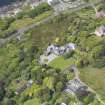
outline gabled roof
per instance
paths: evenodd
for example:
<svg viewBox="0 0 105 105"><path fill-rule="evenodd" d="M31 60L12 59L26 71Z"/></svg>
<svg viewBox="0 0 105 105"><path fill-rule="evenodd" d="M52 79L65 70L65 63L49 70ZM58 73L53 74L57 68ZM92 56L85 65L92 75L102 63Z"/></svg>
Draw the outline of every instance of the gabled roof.
<svg viewBox="0 0 105 105"><path fill-rule="evenodd" d="M98 37L99 36L105 35L105 26L101 25L100 27L96 28L95 33Z"/></svg>

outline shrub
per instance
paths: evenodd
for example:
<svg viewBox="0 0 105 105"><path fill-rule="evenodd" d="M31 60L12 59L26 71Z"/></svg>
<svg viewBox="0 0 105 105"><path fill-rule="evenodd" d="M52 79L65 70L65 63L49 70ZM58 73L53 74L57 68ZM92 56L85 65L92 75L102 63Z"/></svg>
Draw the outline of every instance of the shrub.
<svg viewBox="0 0 105 105"><path fill-rule="evenodd" d="M38 15L44 12L51 10L51 8L47 3L43 3L41 4L30 11L29 10L28 16L32 18L33 18Z"/></svg>
<svg viewBox="0 0 105 105"><path fill-rule="evenodd" d="M0 38L5 38L11 36L11 35L16 33L18 31L16 29L10 28L8 30L1 32L0 33Z"/></svg>
<svg viewBox="0 0 105 105"><path fill-rule="evenodd" d="M102 58L93 60L93 64L92 62L93 67L97 67L100 68L105 67L105 57Z"/></svg>
<svg viewBox="0 0 105 105"><path fill-rule="evenodd" d="M73 56L74 52L75 51L71 51L65 54L64 55L64 59L68 59Z"/></svg>

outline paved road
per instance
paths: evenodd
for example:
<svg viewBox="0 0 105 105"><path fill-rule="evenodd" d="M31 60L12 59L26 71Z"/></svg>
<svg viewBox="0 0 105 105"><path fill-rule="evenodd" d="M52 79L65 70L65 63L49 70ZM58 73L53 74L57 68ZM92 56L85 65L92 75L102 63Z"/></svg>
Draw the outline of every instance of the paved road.
<svg viewBox="0 0 105 105"><path fill-rule="evenodd" d="M41 24L46 23L56 15L54 14L52 14L52 15L45 19L44 19L41 21L34 24L29 25L20 29L14 34L13 34L10 36L6 38L0 39L0 47L12 39L18 36L18 35L22 35L22 34L30 29L34 28L40 25Z"/></svg>
<svg viewBox="0 0 105 105"><path fill-rule="evenodd" d="M30 29L31 29L40 25L40 24L47 23L50 19L55 18L53 17L59 14L55 11L55 13L54 13L50 16L48 18L44 19L41 21L27 26L20 29L19 29L17 33L13 34L10 36L6 38L0 39L0 47L1 47L6 43L17 36L22 34ZM71 9L69 9L69 12L75 12L86 7L88 7L92 5L88 3L85 4L78 6L80 7L75 7ZM94 4L97 4L103 0L99 0Z"/></svg>

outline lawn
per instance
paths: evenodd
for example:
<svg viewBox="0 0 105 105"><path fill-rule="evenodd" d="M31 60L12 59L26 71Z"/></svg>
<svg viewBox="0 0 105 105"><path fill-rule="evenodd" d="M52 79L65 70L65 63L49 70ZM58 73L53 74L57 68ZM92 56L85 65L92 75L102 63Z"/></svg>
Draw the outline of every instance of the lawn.
<svg viewBox="0 0 105 105"><path fill-rule="evenodd" d="M20 80L20 82L18 83L16 83L16 80L13 80L11 84L9 86L10 89L17 90L17 89L22 87L23 85L27 83L28 82L24 80Z"/></svg>
<svg viewBox="0 0 105 105"><path fill-rule="evenodd" d="M49 11L45 12L36 17L32 19L33 18L26 18L14 21L11 25L11 27L14 27L15 29L19 29L28 25L32 24L36 22L38 22L47 17L51 15L52 13L52 11Z"/></svg>
<svg viewBox="0 0 105 105"><path fill-rule="evenodd" d="M57 68L62 70L68 67L69 67L69 66L74 64L74 60L73 62L74 59L70 58L71 59L65 59L63 58L65 57L61 56L52 61L49 65L52 67Z"/></svg>
<svg viewBox="0 0 105 105"><path fill-rule="evenodd" d="M80 69L80 75L81 79L93 89L101 96L104 101L105 101L105 68L100 69L91 67L89 66L90 67L86 67L82 69Z"/></svg>
<svg viewBox="0 0 105 105"><path fill-rule="evenodd" d="M24 103L24 105L40 105L40 101L36 98L29 100Z"/></svg>

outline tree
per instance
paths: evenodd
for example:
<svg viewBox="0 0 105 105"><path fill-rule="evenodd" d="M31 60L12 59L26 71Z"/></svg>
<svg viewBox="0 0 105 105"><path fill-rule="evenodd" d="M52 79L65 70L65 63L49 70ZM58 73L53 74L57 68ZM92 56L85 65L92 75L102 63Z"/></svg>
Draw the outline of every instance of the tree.
<svg viewBox="0 0 105 105"><path fill-rule="evenodd" d="M23 49L20 49L19 56L19 62L23 61L25 57L25 53Z"/></svg>
<svg viewBox="0 0 105 105"><path fill-rule="evenodd" d="M51 77L46 77L44 80L44 86L47 86L49 89L53 89L54 87L54 81L55 81L54 77L53 77L49 76Z"/></svg>
<svg viewBox="0 0 105 105"><path fill-rule="evenodd" d="M46 3L42 3L30 11L28 12L28 16L32 18L33 18L38 15L44 12L51 10L51 7Z"/></svg>
<svg viewBox="0 0 105 105"><path fill-rule="evenodd" d="M61 92L63 90L64 86L62 82L61 81L57 83L56 86L56 90L57 92Z"/></svg>
<svg viewBox="0 0 105 105"><path fill-rule="evenodd" d="M94 10L96 14L98 11L94 4L93 5L92 0L83 0L88 3L92 6L92 7Z"/></svg>
<svg viewBox="0 0 105 105"><path fill-rule="evenodd" d="M11 98L15 95L13 90L10 90L6 91L6 97Z"/></svg>
<svg viewBox="0 0 105 105"><path fill-rule="evenodd" d="M0 88L0 100L1 102L4 97L5 95L5 89L1 87Z"/></svg>
<svg viewBox="0 0 105 105"><path fill-rule="evenodd" d="M74 52L75 51L71 51L65 54L64 55L64 59L68 59L73 56Z"/></svg>
<svg viewBox="0 0 105 105"><path fill-rule="evenodd" d="M16 105L16 102L15 101L11 99L10 101L9 99L7 105Z"/></svg>
<svg viewBox="0 0 105 105"><path fill-rule="evenodd" d="M2 80L0 80L0 101L4 98L5 94L4 81Z"/></svg>

